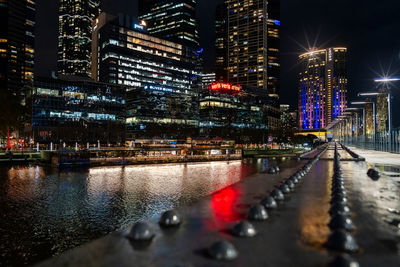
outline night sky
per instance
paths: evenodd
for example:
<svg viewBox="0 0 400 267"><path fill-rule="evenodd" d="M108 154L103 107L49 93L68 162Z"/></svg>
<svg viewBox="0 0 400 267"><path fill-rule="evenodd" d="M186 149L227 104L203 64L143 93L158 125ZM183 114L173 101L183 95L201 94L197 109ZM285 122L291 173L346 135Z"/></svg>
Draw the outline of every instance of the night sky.
<svg viewBox="0 0 400 267"><path fill-rule="evenodd" d="M348 47L349 100L355 100L358 92L374 90L373 79L387 73L400 77L400 0L337 0L333 1L323 0L281 0L281 45L282 59L281 73L282 77L281 102L290 104L294 109L297 105L297 57L309 47L344 46ZM36 59L36 75L47 76L56 68L57 46L57 0L37 0ZM214 32L215 6L224 0L199 0L198 17L200 24L200 31L201 43L205 50L206 57L205 62L207 68L212 68L214 61L214 51L213 47L215 36ZM137 15L137 0L103 0L103 10L113 13L123 12L128 14ZM394 113L399 112L400 96L400 85L392 85L395 101ZM400 115L393 123L400 127Z"/></svg>

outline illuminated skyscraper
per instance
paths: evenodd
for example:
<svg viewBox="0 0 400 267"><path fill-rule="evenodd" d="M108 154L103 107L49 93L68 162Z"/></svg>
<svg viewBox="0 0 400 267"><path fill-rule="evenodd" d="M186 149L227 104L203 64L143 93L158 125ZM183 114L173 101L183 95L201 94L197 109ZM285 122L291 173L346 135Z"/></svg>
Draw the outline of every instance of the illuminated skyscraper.
<svg viewBox="0 0 400 267"><path fill-rule="evenodd" d="M279 101L280 87L280 0L268 0L267 11L268 12L267 27L268 32L267 39L267 52L268 58L267 62L268 68L267 72L268 82L267 87L269 96L273 99L275 99L276 105Z"/></svg>
<svg viewBox="0 0 400 267"><path fill-rule="evenodd" d="M92 27L94 20L99 14L99 6L100 4L98 0L60 0L59 11L59 23L58 46L58 73L64 75L89 76L91 67L91 49Z"/></svg>
<svg viewBox="0 0 400 267"><path fill-rule="evenodd" d="M341 115L347 107L347 86L346 59L347 49L342 47L336 47L313 51L300 55L299 94L299 127L304 130L313 129L320 129L324 128Z"/></svg>
<svg viewBox="0 0 400 267"><path fill-rule="evenodd" d="M267 75L268 64L266 59L268 58L267 51L267 22L268 14L266 0L226 0L225 3L227 7L227 44L228 58L227 62L228 80L230 83L262 88L267 91L268 78Z"/></svg>
<svg viewBox="0 0 400 267"><path fill-rule="evenodd" d="M263 0L225 0L225 18L223 18L224 14L221 10L222 6L219 6L217 10L217 46L226 46L227 52L227 57L226 68L228 81L232 83L255 87L266 90L269 96L274 98L278 104L279 94L280 60L280 39L279 35L280 21L280 0L274 0L267 1ZM226 44L221 40L221 36L225 36L226 40ZM217 65L219 64L218 60L224 55L217 56ZM279 104L275 106L279 109Z"/></svg>
<svg viewBox="0 0 400 267"><path fill-rule="evenodd" d="M2 0L0 3L0 20L1 24L0 31L0 90L7 89L12 93L21 96L21 101L24 101L24 95L29 94L29 90L32 89L34 61L34 41L35 37L34 33L35 27L35 0Z"/></svg>
<svg viewBox="0 0 400 267"><path fill-rule="evenodd" d="M189 46L199 46L200 42L199 41L198 24L196 18L196 7L197 5L196 0L139 0L139 19L144 20L147 25L147 29L149 33L164 39L180 43Z"/></svg>
<svg viewBox="0 0 400 267"><path fill-rule="evenodd" d="M216 26L217 42L217 48L216 52L217 58L216 66L217 80L221 77L226 77L226 80L231 83L259 89L264 91L268 99L269 109L268 125L270 130L274 131L278 129L280 121L279 99L280 53L280 41L279 34L280 22L279 18L280 8L280 2L276 0L267 1L263 0L225 0L225 13L220 9L224 6L219 6L217 12L217 17L218 21ZM226 75L220 75L221 71L226 73ZM223 48L227 51L225 55L223 53Z"/></svg>
<svg viewBox="0 0 400 267"><path fill-rule="evenodd" d="M195 64L197 57L191 48L178 43L156 37L147 33L144 23L130 16L121 14L117 17L103 12L98 19L93 31L93 77L98 81L121 85L129 87L127 94L126 118L127 130L127 140L132 140L141 137L150 137L177 138L193 136L198 126L196 115L197 106L194 82L200 76L195 70Z"/></svg>
<svg viewBox="0 0 400 267"><path fill-rule="evenodd" d="M227 75L227 59L228 61L227 42L228 38L227 33L227 8L224 3L217 6L216 13L215 30L216 34L215 47L216 61L215 65L216 73L216 80L223 82L228 80Z"/></svg>

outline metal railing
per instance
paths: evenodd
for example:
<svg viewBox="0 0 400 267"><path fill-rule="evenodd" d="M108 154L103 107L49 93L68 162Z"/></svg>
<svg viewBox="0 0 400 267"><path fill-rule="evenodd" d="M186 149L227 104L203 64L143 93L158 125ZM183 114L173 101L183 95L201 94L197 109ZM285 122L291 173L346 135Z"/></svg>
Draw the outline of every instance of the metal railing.
<svg viewBox="0 0 400 267"><path fill-rule="evenodd" d="M390 132L392 133L388 134L379 134L368 136L364 135L352 136L344 136L339 138L340 142L348 146L354 146L360 148L380 151L400 154L400 130Z"/></svg>

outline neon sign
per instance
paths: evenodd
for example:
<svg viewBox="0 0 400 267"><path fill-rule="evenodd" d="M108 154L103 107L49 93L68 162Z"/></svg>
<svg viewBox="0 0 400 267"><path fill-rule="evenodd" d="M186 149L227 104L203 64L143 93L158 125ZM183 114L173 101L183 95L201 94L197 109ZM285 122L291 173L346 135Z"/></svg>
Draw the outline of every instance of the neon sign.
<svg viewBox="0 0 400 267"><path fill-rule="evenodd" d="M242 87L238 85L234 85L227 83L215 83L210 86L209 89L214 90L222 90L237 91L241 91Z"/></svg>

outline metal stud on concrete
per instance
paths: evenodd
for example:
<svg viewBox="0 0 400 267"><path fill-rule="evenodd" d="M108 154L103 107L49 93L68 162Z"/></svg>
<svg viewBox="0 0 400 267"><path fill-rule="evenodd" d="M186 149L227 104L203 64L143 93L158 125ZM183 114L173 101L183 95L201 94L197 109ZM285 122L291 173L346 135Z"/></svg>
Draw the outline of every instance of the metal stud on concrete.
<svg viewBox="0 0 400 267"><path fill-rule="evenodd" d="M255 228L252 224L246 221L242 221L238 223L233 227L232 232L235 236L240 237L254 237L257 233L256 229Z"/></svg>
<svg viewBox="0 0 400 267"><path fill-rule="evenodd" d="M337 255L330 263L329 261L328 267L358 267L360 266L359 263L349 256L347 255Z"/></svg>
<svg viewBox="0 0 400 267"><path fill-rule="evenodd" d="M338 215L334 215L330 222L328 226L329 226L331 230L339 230L339 229L347 231L351 231L355 230L355 227L351 219L345 215L337 214Z"/></svg>
<svg viewBox="0 0 400 267"><path fill-rule="evenodd" d="M295 187L295 184L289 179L288 179L283 183L286 184L292 191Z"/></svg>
<svg viewBox="0 0 400 267"><path fill-rule="evenodd" d="M269 196L265 198L261 201L260 205L261 204L263 206L267 209L276 209L278 206L276 200L271 196Z"/></svg>
<svg viewBox="0 0 400 267"><path fill-rule="evenodd" d="M348 206L346 204L342 203L333 203L331 209L330 207L329 213L333 216L339 214L344 215L348 215L350 214L350 210Z"/></svg>
<svg viewBox="0 0 400 267"><path fill-rule="evenodd" d="M327 242L325 246L331 249L344 252L355 252L359 250L359 247L354 239L348 232L341 230L335 230L329 237Z"/></svg>
<svg viewBox="0 0 400 267"><path fill-rule="evenodd" d="M336 185L332 185L332 190L338 189L345 190L346 189L344 185L342 183L341 185L337 184Z"/></svg>
<svg viewBox="0 0 400 267"><path fill-rule="evenodd" d="M268 219L268 213L266 209L263 205L259 204L252 206L249 212L248 217L251 220L259 220L259 221Z"/></svg>
<svg viewBox="0 0 400 267"><path fill-rule="evenodd" d="M155 234L154 234L152 229L148 223L142 222L137 222L132 228L130 232L127 237L131 240L134 241L150 241L154 238Z"/></svg>
<svg viewBox="0 0 400 267"><path fill-rule="evenodd" d="M294 176L293 175L290 179L294 184L298 184L299 182L299 180Z"/></svg>
<svg viewBox="0 0 400 267"><path fill-rule="evenodd" d="M282 193L286 194L290 193L290 189L288 185L284 184L282 184L279 186L279 190L283 192Z"/></svg>
<svg viewBox="0 0 400 267"><path fill-rule="evenodd" d="M275 200L282 201L283 201L285 197L284 196L283 192L282 191L278 189L274 189L271 193L271 198L272 196Z"/></svg>
<svg viewBox="0 0 400 267"><path fill-rule="evenodd" d="M181 220L179 216L176 211L172 210L171 210L163 213L160 219L159 224L164 227L176 227L180 225L181 224Z"/></svg>
<svg viewBox="0 0 400 267"><path fill-rule="evenodd" d="M238 257L238 252L234 246L229 242L225 240L220 241L216 242L208 249L208 254L214 259L224 261L229 261L233 260Z"/></svg>
<svg viewBox="0 0 400 267"><path fill-rule="evenodd" d="M347 193L345 189L343 188L334 188L332 191L332 196L336 195L339 196L347 197Z"/></svg>

